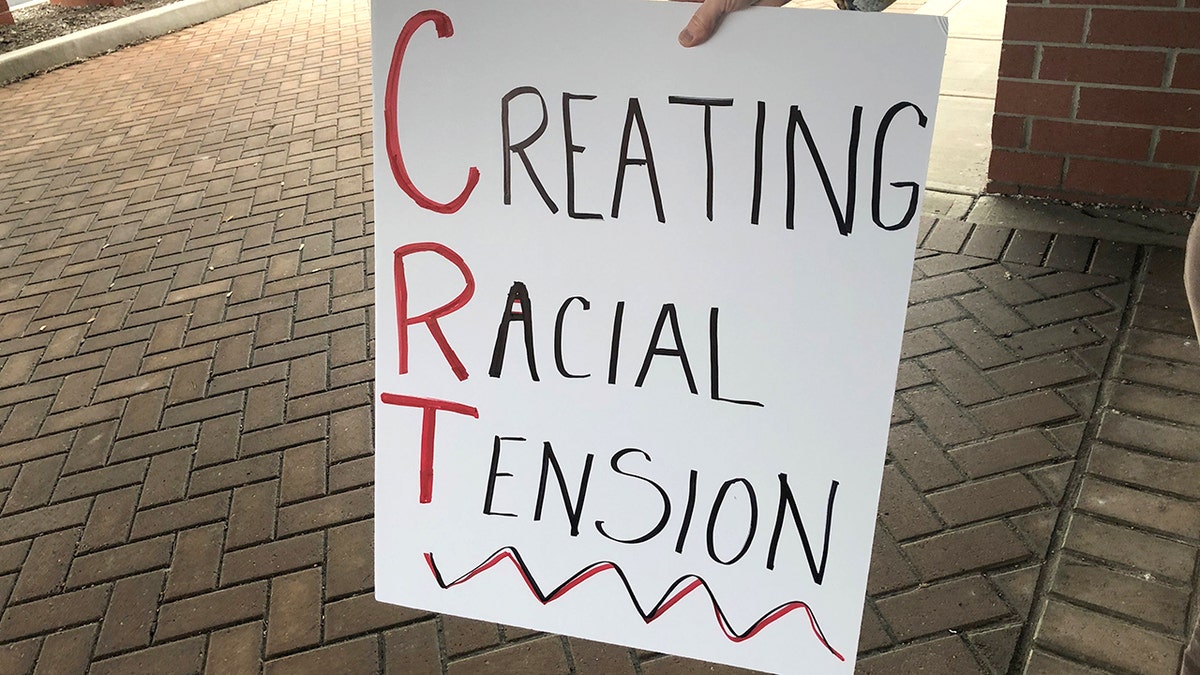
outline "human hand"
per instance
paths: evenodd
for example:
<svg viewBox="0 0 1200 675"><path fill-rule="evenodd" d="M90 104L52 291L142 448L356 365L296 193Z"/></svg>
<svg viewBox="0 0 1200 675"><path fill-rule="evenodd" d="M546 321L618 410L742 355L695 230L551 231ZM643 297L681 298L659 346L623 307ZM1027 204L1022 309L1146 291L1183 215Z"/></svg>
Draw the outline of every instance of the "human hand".
<svg viewBox="0 0 1200 675"><path fill-rule="evenodd" d="M687 25L679 35L678 39L680 44L685 47L692 47L702 44L710 38L724 17L729 13L755 5L770 6L781 6L789 0L681 0L692 2L699 2L700 6L696 11Z"/></svg>

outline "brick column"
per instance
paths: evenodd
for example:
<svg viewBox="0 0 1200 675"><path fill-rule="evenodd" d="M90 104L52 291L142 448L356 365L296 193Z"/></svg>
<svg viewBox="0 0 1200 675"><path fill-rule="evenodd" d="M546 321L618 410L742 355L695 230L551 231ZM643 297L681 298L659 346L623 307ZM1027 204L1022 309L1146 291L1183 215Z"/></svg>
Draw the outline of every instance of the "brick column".
<svg viewBox="0 0 1200 675"><path fill-rule="evenodd" d="M12 24L15 23L14 19L9 8L6 0L0 0L0 25Z"/></svg>
<svg viewBox="0 0 1200 675"><path fill-rule="evenodd" d="M69 7L104 6L122 6L125 0L50 0L50 4L58 6Z"/></svg>
<svg viewBox="0 0 1200 675"><path fill-rule="evenodd" d="M1195 1L1112 0L1084 4L1076 0L1008 0L993 130L993 148L989 172L988 191L1093 203L1103 203L1185 210L1200 205L1200 5Z"/></svg>

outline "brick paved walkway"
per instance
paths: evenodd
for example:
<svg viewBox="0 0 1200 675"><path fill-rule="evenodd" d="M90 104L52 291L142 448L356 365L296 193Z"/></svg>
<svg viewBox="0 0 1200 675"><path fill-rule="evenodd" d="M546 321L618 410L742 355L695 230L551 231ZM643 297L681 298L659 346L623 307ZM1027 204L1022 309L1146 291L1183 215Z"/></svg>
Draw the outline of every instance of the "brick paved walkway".
<svg viewBox="0 0 1200 675"><path fill-rule="evenodd" d="M323 3L276 0L190 30L0 89L7 127L0 161L0 673L329 673L549 673L666 675L737 670L382 605L372 599L371 260L369 34L365 0ZM1200 361L1179 283L1180 251L927 219L918 253L862 638L862 673L1173 673L1188 622L1195 619L1200 485Z"/></svg>

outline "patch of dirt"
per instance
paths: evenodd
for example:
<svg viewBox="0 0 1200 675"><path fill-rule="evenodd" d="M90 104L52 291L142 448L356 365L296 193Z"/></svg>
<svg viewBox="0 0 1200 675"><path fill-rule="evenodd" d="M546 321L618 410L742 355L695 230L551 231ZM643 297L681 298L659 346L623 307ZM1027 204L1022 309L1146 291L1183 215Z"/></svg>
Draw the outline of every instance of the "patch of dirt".
<svg viewBox="0 0 1200 675"><path fill-rule="evenodd" d="M0 54L10 52L58 37L130 16L174 2L179 0L126 0L122 6L99 6L72 8L53 5L47 2L12 10L15 23L11 25L0 25Z"/></svg>

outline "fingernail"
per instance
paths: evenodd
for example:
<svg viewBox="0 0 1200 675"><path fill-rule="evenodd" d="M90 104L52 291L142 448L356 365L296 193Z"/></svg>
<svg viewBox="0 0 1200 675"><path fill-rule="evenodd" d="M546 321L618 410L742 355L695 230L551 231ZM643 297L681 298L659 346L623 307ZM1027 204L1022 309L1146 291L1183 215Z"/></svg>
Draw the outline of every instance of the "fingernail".
<svg viewBox="0 0 1200 675"><path fill-rule="evenodd" d="M679 34L678 39L681 45L687 47L691 46L694 41L694 38L690 31L685 29Z"/></svg>

